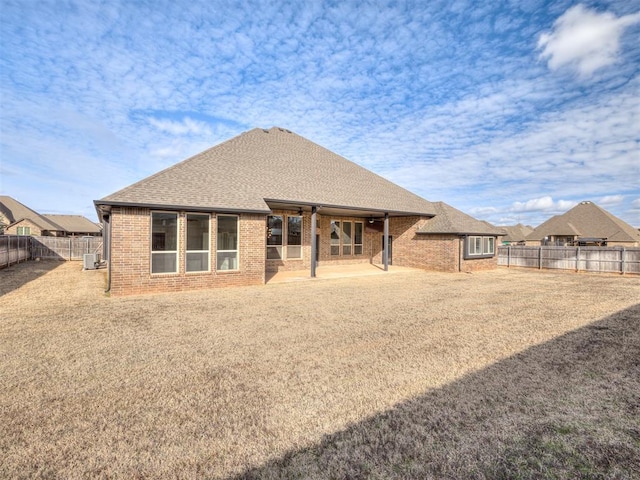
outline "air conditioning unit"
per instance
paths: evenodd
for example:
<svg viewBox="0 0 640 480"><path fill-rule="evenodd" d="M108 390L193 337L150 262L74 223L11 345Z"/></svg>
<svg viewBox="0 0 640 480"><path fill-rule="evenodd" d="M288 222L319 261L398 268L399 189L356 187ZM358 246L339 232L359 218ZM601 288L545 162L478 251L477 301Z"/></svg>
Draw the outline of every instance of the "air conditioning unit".
<svg viewBox="0 0 640 480"><path fill-rule="evenodd" d="M83 268L86 270L91 270L96 269L100 262L100 253L88 253L83 255Z"/></svg>

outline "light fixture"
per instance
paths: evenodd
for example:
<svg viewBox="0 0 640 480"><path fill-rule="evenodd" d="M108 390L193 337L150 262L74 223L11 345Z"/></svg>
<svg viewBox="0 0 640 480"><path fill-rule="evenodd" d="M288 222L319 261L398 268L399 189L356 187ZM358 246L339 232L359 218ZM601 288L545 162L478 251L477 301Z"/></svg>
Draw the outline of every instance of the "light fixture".
<svg viewBox="0 0 640 480"><path fill-rule="evenodd" d="M374 223L374 221L373 217L370 217L369 219L369 223L372 224Z"/></svg>

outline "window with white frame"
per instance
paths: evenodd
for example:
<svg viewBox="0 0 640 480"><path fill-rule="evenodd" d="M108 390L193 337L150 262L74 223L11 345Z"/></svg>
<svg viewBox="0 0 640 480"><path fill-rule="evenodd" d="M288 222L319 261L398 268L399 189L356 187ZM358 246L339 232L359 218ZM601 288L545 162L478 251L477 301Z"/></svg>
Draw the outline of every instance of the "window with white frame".
<svg viewBox="0 0 640 480"><path fill-rule="evenodd" d="M481 258L489 258L495 256L495 237L487 236L468 236L464 239L466 243L464 259Z"/></svg>
<svg viewBox="0 0 640 480"><path fill-rule="evenodd" d="M17 227L16 231L17 235L22 236L26 236L30 235L30 227L28 226L23 226L21 227Z"/></svg>
<svg viewBox="0 0 640 480"><path fill-rule="evenodd" d="M302 224L303 216L288 216L287 219L287 259L298 259L302 258Z"/></svg>
<svg viewBox="0 0 640 480"><path fill-rule="evenodd" d="M267 259L275 260L279 260L283 258L282 252L283 246L283 217L279 215L272 215L267 217L267 237L266 241L267 245Z"/></svg>
<svg viewBox="0 0 640 480"><path fill-rule="evenodd" d="M178 214L169 212L151 212L151 219L152 224L151 233L151 273L176 273L178 270Z"/></svg>
<svg viewBox="0 0 640 480"><path fill-rule="evenodd" d="M186 272L204 272L209 271L210 245L209 237L210 223L210 216L207 214L186 214Z"/></svg>
<svg viewBox="0 0 640 480"><path fill-rule="evenodd" d="M238 236L239 230L238 226L239 222L238 216L234 215L217 215L217 259L216 270L222 271L239 270L239 265Z"/></svg>

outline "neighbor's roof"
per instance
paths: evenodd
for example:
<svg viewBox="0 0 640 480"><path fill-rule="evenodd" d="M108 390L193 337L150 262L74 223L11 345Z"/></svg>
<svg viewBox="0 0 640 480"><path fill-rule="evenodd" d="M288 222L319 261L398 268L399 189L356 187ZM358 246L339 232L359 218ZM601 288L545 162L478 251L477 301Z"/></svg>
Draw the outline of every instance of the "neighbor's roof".
<svg viewBox="0 0 640 480"><path fill-rule="evenodd" d="M561 215L554 216L537 227L527 236L527 240L541 240L549 236L573 236L593 238L603 238L613 242L640 242L640 233L630 225L590 201L585 201Z"/></svg>
<svg viewBox="0 0 640 480"><path fill-rule="evenodd" d="M520 223L519 224L510 226L503 226L497 227L505 231L506 234L503 238L504 241L515 242L520 242L525 241L527 235L531 233L534 229L529 226L526 226Z"/></svg>
<svg viewBox="0 0 640 480"><path fill-rule="evenodd" d="M48 219L9 196L0 196L0 210L8 220L10 225L12 225L26 219L30 221L43 230L56 231L64 230L59 226Z"/></svg>
<svg viewBox="0 0 640 480"><path fill-rule="evenodd" d="M492 235L502 235L503 231L499 228L492 225L487 222L478 220L443 202L432 202L436 215L428 220L424 226L417 230L417 233L424 234L456 234L460 235L465 234Z"/></svg>
<svg viewBox="0 0 640 480"><path fill-rule="evenodd" d="M274 127L268 130L253 129L95 202L97 206L104 205L135 205L153 207L190 208L268 213L270 209L266 201L296 203L329 207L344 207L356 209L427 215L433 214L432 203L340 156L286 129Z"/></svg>
<svg viewBox="0 0 640 480"><path fill-rule="evenodd" d="M84 216L78 215L45 214L43 217L59 226L68 233L100 233L101 231L98 225L92 222Z"/></svg>

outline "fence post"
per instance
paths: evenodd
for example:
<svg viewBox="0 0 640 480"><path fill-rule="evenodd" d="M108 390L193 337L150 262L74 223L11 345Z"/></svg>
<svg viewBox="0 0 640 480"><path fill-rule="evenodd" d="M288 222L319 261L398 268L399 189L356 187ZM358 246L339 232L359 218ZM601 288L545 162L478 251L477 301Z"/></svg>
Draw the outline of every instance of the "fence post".
<svg viewBox="0 0 640 480"><path fill-rule="evenodd" d="M538 269L541 269L542 267L542 246L539 247L538 258Z"/></svg>
<svg viewBox="0 0 640 480"><path fill-rule="evenodd" d="M507 258L507 264L508 268L510 268L510 264L511 250L511 245L507 246L508 253Z"/></svg>
<svg viewBox="0 0 640 480"><path fill-rule="evenodd" d="M579 268L580 250L580 246L576 247L576 272L579 272Z"/></svg>
<svg viewBox="0 0 640 480"><path fill-rule="evenodd" d="M621 265L621 274L624 275L625 273L625 264L626 250L623 246L620 252L621 252L620 258L621 257L620 261Z"/></svg>

